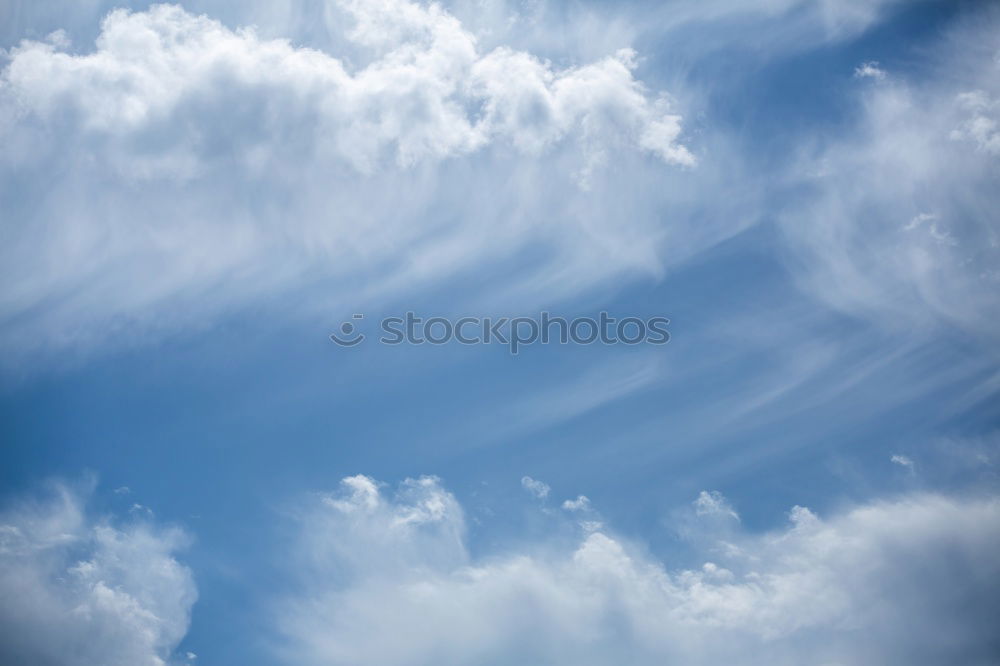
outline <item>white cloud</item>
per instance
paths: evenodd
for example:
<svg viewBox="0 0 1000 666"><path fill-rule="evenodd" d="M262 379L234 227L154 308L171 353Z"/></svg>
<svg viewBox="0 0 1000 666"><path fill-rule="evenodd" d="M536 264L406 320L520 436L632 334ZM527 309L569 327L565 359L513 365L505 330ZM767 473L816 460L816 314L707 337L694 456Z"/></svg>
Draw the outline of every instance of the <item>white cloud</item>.
<svg viewBox="0 0 1000 666"><path fill-rule="evenodd" d="M885 71L878 67L879 63L876 61L862 63L862 64L855 68L854 75L857 78L871 78L880 81L886 78L887 75Z"/></svg>
<svg viewBox="0 0 1000 666"><path fill-rule="evenodd" d="M912 459L907 456L900 454L893 454L890 459L891 462L905 468L910 472L913 473L915 465Z"/></svg>
<svg viewBox="0 0 1000 666"><path fill-rule="evenodd" d="M590 499L584 495L579 495L575 500L565 500L562 505L563 509L571 512L584 511L590 511Z"/></svg>
<svg viewBox="0 0 1000 666"><path fill-rule="evenodd" d="M310 554L303 566L308 569L315 566L324 567L327 560L336 559L343 567L338 579L352 580L390 569L417 569L444 562L458 564L466 558L464 544L465 524L462 510L453 497L442 489L434 476L404 481L395 497L387 498L373 479L359 475L343 479L340 492L321 495L319 499L322 513L330 522L329 529L311 530L304 534L303 552Z"/></svg>
<svg viewBox="0 0 1000 666"><path fill-rule="evenodd" d="M158 666L169 662L174 649L186 632L197 592L190 571L175 559L175 552L185 545L187 537L177 529L160 529L142 520L117 526L106 520L93 520L86 515L82 496L70 488L56 485L52 497L44 501L23 502L0 512L0 662L11 664L58 664L62 666Z"/></svg>
<svg viewBox="0 0 1000 666"><path fill-rule="evenodd" d="M952 27L949 34L931 47L942 66L929 77L894 80L861 92L863 119L856 130L819 148L810 144L790 179L802 183L806 205L783 212L783 228L792 245L791 264L806 287L838 308L873 319L887 328L919 334L942 325L960 328L992 343L999 341L996 323L1000 318L1000 218L995 214L1000 201L997 188L998 166L991 148L991 101L1000 91L1000 71L993 59L1000 14L985 10ZM804 179L798 174L817 174ZM979 90L971 96L962 91Z"/></svg>
<svg viewBox="0 0 1000 666"><path fill-rule="evenodd" d="M977 90L959 94L956 99L958 107L966 113L966 117L956 129L951 132L951 138L956 140L973 142L978 150L993 155L1000 155L1000 130L997 125L1000 120L1000 101L994 100L990 94L982 90Z"/></svg>
<svg viewBox="0 0 1000 666"><path fill-rule="evenodd" d="M125 336L137 340L208 323L253 299L265 301L288 288L310 284L322 295L306 300L317 311L437 284L509 258L527 246L539 260L494 289L496 298L544 292L548 302L610 279L654 272L737 231L746 219L707 226L678 213L701 200L682 180L695 158L681 140L681 119L665 95L651 91L635 78L636 54L625 44L588 63L559 65L529 52L502 46L481 51L477 37L441 7L397 1L345 2L337 4L347 56L340 58L162 4L141 12L113 11L104 19L94 50L63 51L60 43L25 41L12 49L0 79L0 193L6 201L5 241L0 256L7 272L0 300L0 346L18 351L91 348Z"/></svg>
<svg viewBox="0 0 1000 666"><path fill-rule="evenodd" d="M693 504L697 516L717 516L734 519L739 522L739 516L723 495L717 491L701 491L698 497Z"/></svg>
<svg viewBox="0 0 1000 666"><path fill-rule="evenodd" d="M402 1L263 4L206 1L198 5L220 21L170 5L107 14L92 48L93 18L110 4L98 1L35 7L11 17L9 32L26 21L39 35L66 28L48 41L24 41L11 49L0 79L0 193L8 213L0 259L7 271L0 299L0 342L6 364L32 363L27 356L155 340L171 332L205 327L251 302L266 304L296 288L298 297L282 301L325 317L363 302L371 306L497 268L504 280L488 280L476 303L549 304L610 282L656 275L755 222L765 175L750 172L721 135L684 134L680 110L693 105L683 91L652 90L637 78L642 58L629 47L655 34L691 54L760 40L753 53L770 55L856 34L880 20L895 2L858 2L684 3L663 11L579 7L570 14L549 3L455 2L443 7ZM516 273L502 269L515 257L525 258Z"/></svg>
<svg viewBox="0 0 1000 666"><path fill-rule="evenodd" d="M14 48L3 75L8 99L17 100L19 111L49 120L57 113L75 115L71 122L102 137L127 137L182 119L192 105L226 114L227 92L249 95L247 102L256 106L256 127L234 138L246 167L278 148L290 122L315 123L315 151L367 173L380 167L386 153L401 167L469 153L495 141L507 142L521 150L537 152L569 135L600 144L610 128L667 162L690 165L694 157L676 142L680 132L679 119L651 100L632 76L635 55L628 49L587 66L558 70L526 53L500 48L486 54L477 53L476 40L455 18L435 5L422 6L401 0L359 2L345 0L339 4L355 22L348 38L380 55L364 67L351 71L342 61L315 50L294 47L286 41L260 39L252 28L232 31L208 17L192 15L176 5L156 5L144 12L113 11L105 18L95 53L70 55L50 43L28 41ZM211 137L194 134L167 152L155 150L138 177L162 174L184 179L199 176L212 148ZM133 150L128 157L141 160L141 150Z"/></svg>
<svg viewBox="0 0 1000 666"><path fill-rule="evenodd" d="M549 494L551 489L548 484L534 479L529 476L524 476L521 480L522 487L533 496L539 499L545 499Z"/></svg>
<svg viewBox="0 0 1000 666"><path fill-rule="evenodd" d="M585 531L569 549L555 541L473 559L463 544L461 511L455 499L431 479L404 483L401 497L391 500L379 493L374 504L350 491L335 496L334 502L317 503L303 515L303 557L313 564L303 578L305 593L280 609L280 623L286 635L285 657L296 664L411 664L544 663L577 665L619 663L626 654L630 664L797 664L801 663L886 664L988 663L995 648L993 628L1000 570L995 553L1000 544L1000 503L995 498L960 500L927 494L861 506L824 519L801 507L793 508L789 527L764 534L726 534L732 542L692 569L672 570L605 530ZM430 499L446 508L416 525L398 523L392 516L411 514ZM353 519L357 512L370 518L363 522Z"/></svg>

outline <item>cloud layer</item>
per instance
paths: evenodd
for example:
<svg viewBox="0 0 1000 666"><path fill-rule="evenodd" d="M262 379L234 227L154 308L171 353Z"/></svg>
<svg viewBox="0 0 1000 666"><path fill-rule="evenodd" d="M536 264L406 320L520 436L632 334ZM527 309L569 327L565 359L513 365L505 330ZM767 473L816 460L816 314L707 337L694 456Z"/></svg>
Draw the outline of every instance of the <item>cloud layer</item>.
<svg viewBox="0 0 1000 666"><path fill-rule="evenodd" d="M998 646L989 618L995 617L1000 567L993 554L1000 545L1000 504L995 498L962 500L933 495L919 495L857 507L824 520L802 506L791 509L789 527L759 536L741 531L735 511L718 493L702 493L691 509L691 525L700 525L704 562L699 568L672 570L590 520L575 544L544 543L484 558L470 556L464 540L464 520L458 502L431 477L406 482L394 497L366 476L346 479L341 491L321 497L303 515L299 556L305 562L302 595L281 608L279 621L286 634L287 659L299 664L461 664L516 663L582 664L633 663L870 664L991 663Z"/></svg>
<svg viewBox="0 0 1000 666"><path fill-rule="evenodd" d="M524 283L557 295L624 272L660 270L664 232L657 224L672 173L694 166L694 155L681 141L681 120L666 96L653 93L634 77L637 55L626 46L589 64L557 66L528 52L505 47L480 51L476 37L440 7L388 0L338 3L350 60L236 28L169 4L107 14L92 52L70 52L64 33L14 47L0 76L1 189L8 204L9 238L0 255L9 275L0 302L0 344L17 350L94 346L100 338L202 325L251 299L265 299L290 286L324 284L327 301L358 294L400 293L418 284L452 278L467 267L510 260L516 249L531 248L535 266L524 266ZM731 233L737 222L707 227L679 221L677 256ZM658 180L660 193L625 203L631 191Z"/></svg>
<svg viewBox="0 0 1000 666"><path fill-rule="evenodd" d="M911 82L872 62L858 63L855 91L865 105L857 127L820 141L810 136L790 171L760 173L751 147L728 144L724 128L684 136L679 103L636 78L640 56L628 46L637 30L607 30L614 47L594 38L592 26L565 25L606 52L586 62L574 59L569 38L554 62L532 51L531 24L554 20L543 11L506 14L501 2L477 20L462 2L451 13L434 4L341 1L323 9L327 53L168 5L106 14L93 47L73 45L62 31L11 48L0 76L0 191L6 203L8 240L0 250L7 281L0 299L0 342L11 364L30 353L93 348L208 325L236 309L297 291L303 309L330 310L380 302L478 275L486 300L523 307L567 298L596 286L662 272L768 215L782 219L791 263L809 289L839 308L917 326L943 321L989 337L997 315L995 198L990 193L997 176L997 42L983 26L959 25L936 50L960 80L943 72ZM721 34L733 45L729 22L739 19L798 26L791 33L843 38L875 23L895 3L825 3L820 10L789 0L751 11L728 2L687 6L655 22L664 33ZM764 194L777 182L803 190L796 204ZM980 23L995 26L996 15L983 11ZM493 270L506 280L484 279Z"/></svg>

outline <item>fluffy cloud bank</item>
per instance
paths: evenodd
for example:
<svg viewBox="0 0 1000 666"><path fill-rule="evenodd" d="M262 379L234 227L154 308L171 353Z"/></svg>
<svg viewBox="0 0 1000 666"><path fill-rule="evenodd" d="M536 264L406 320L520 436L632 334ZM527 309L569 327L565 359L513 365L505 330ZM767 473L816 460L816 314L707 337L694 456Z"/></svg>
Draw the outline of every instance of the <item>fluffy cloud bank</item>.
<svg viewBox="0 0 1000 666"><path fill-rule="evenodd" d="M602 664L614 663L759 664L988 664L999 648L990 618L996 617L1000 566L994 555L1000 544L1000 503L995 498L960 500L927 494L862 506L824 520L802 507L792 509L788 528L761 535L746 534L731 521L711 521L720 512L733 519L737 515L718 493L703 493L691 509L693 519L709 521L706 560L698 569L673 571L591 522L573 547L544 543L531 550L486 558L471 557L465 545L463 512L454 498L432 477L405 482L396 496L386 495L375 481L361 476L345 479L341 491L319 498L303 517L303 595L280 609L289 660L301 664L470 664L493 663Z"/></svg>
<svg viewBox="0 0 1000 666"><path fill-rule="evenodd" d="M338 2L346 54L342 58L223 24L170 4L139 12L114 10L104 18L94 51L72 52L63 33L14 46L0 75L0 190L6 202L5 243L0 253L7 274L0 300L0 345L22 351L37 347L84 347L126 331L146 334L207 321L254 298L267 298L289 287L322 282L328 301L347 294L397 293L422 282L445 280L486 262L508 261L520 248L535 247L535 265L523 267L524 282L554 295L630 271L658 271L664 254L663 203L671 200L670 176L695 164L693 155L681 141L681 120L665 95L654 94L635 78L636 53L625 47L587 64L559 66L525 51L502 46L480 51L476 36L440 7L395 0L356 2ZM739 223L708 225L677 221L680 255L732 233Z"/></svg>
<svg viewBox="0 0 1000 666"><path fill-rule="evenodd" d="M670 163L693 164L693 156L677 141L680 131L679 117L668 112L665 103L654 101L631 75L635 55L627 49L593 64L561 70L527 53L501 48L479 55L475 37L436 5L425 7L401 0L340 3L355 22L347 37L376 54L369 64L350 73L342 61L316 50L295 47L283 40L261 40L251 28L233 31L204 16L196 16L175 5L157 5L144 12L113 11L104 19L95 52L78 56L63 52L52 43L26 42L14 49L4 75L5 93L16 103L15 110L50 121L56 115L71 115L69 121L97 134L98 140L135 136L163 124L172 125L192 110L217 112L229 124L240 109L226 108L233 95L241 95L255 126L226 138L180 126L173 138L186 140L145 150L128 143L130 156L152 151L138 175L165 173L177 177L198 177L202 163L216 141L228 139L238 161L252 166L281 148L282 140L296 124L311 124L314 143L299 158L318 156L344 161L360 171L371 172L389 155L401 167L472 152L498 140L535 154L570 135L597 152L611 132Z"/></svg>
<svg viewBox="0 0 1000 666"><path fill-rule="evenodd" d="M121 526L87 517L80 494L62 486L54 488L54 496L46 501L19 504L0 512L0 662L7 664L36 664L40 666L161 666L169 662L174 649L186 632L196 594L191 572L175 559L175 552L185 544L186 536L177 530L159 529L140 521Z"/></svg>

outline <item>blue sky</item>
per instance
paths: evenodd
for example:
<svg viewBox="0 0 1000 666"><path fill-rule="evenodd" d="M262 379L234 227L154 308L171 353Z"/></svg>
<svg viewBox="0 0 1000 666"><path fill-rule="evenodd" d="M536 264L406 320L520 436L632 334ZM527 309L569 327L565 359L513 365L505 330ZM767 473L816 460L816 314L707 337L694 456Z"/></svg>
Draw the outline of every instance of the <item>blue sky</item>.
<svg viewBox="0 0 1000 666"><path fill-rule="evenodd" d="M4 449L0 475L0 662L21 664L651 664L656 663L995 664L1000 536L1000 224L1000 14L987 2L454 2L194 2L171 5L94 2L8 3L0 9L0 268L0 419ZM376 321L389 315L535 317L543 310L566 317L669 317L669 345L529 345L514 357L504 345L378 345ZM360 312L366 343L338 348L327 336Z"/></svg>

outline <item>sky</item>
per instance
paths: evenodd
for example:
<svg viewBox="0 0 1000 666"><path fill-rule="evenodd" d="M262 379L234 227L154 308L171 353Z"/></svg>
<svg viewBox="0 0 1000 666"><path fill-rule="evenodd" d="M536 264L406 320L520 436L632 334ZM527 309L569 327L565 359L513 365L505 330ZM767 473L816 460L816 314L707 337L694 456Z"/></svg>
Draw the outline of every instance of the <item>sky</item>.
<svg viewBox="0 0 1000 666"><path fill-rule="evenodd" d="M844 665L1000 665L1000 143L1000 8L993 2L915 0L421 1L397 0L189 1L178 4L96 0L7 1L0 12L0 663L48 666L314 665ZM382 344L378 322L410 312L428 318L668 318L669 343L507 343ZM366 336L354 347L334 343L345 330Z"/></svg>

